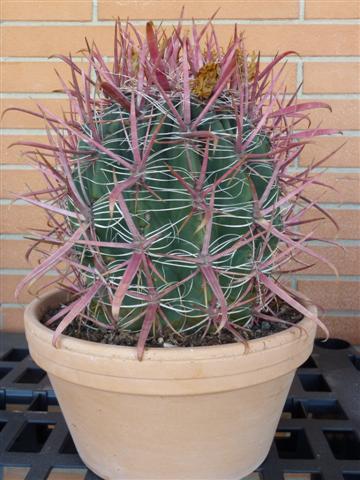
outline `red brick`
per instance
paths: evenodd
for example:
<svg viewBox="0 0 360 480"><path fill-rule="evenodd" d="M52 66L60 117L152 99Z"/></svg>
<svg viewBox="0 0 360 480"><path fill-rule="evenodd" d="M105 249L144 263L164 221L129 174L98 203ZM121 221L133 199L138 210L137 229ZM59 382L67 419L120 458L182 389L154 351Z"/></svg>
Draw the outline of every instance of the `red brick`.
<svg viewBox="0 0 360 480"><path fill-rule="evenodd" d="M5 164L24 164L29 165L33 164L28 160L24 154L27 151L32 149L30 147L22 146L9 146L17 142L25 141L41 143L47 143L47 136L35 135L25 135L21 136L13 135L5 135L0 137L0 163Z"/></svg>
<svg viewBox="0 0 360 480"><path fill-rule="evenodd" d="M0 312L0 330L8 332L23 332L24 330L23 314L24 314L23 308L19 307L20 308L11 308L1 307ZM14 480L17 478L13 476Z"/></svg>
<svg viewBox="0 0 360 480"><path fill-rule="evenodd" d="M37 252L33 252L30 257L29 262L26 261L25 256L28 249L33 243L29 240L1 240L0 265L0 269L12 269L16 268L23 269L32 268L37 265L40 256Z"/></svg>
<svg viewBox="0 0 360 480"><path fill-rule="evenodd" d="M3 0L1 11L2 21L74 21L91 20L92 16L92 0L62 0L58 3L53 0L42 0L37 2L20 0Z"/></svg>
<svg viewBox="0 0 360 480"><path fill-rule="evenodd" d="M337 268L339 275L360 275L360 247L351 247L347 246L343 248L339 246L338 247L332 246L318 246L316 247L312 246L311 250L327 259ZM316 263L315 265L303 271L297 273L297 275L309 274L318 275L325 275L334 274L333 270L325 263L309 255L301 254L296 258L310 265ZM298 268L304 266L295 262L291 262L291 268Z"/></svg>
<svg viewBox="0 0 360 480"><path fill-rule="evenodd" d="M292 63L287 63L282 73L280 78L278 79L277 86L283 88L282 83L286 88L287 93L295 93L297 86L297 71L296 64ZM274 69L275 75L284 66L283 63L279 63ZM260 70L264 69L268 63L266 62L261 62L260 66Z"/></svg>
<svg viewBox="0 0 360 480"><path fill-rule="evenodd" d="M35 191L48 188L48 187L41 173L35 170L5 170L1 172L0 193L0 197L12 199L16 198L16 195L25 193L29 191Z"/></svg>
<svg viewBox="0 0 360 480"><path fill-rule="evenodd" d="M99 19L104 20L115 19L120 15L122 19L141 19L146 20L150 18L155 19L174 19L178 18L182 6L185 6L184 19L196 18L201 19L207 19L220 7L220 9L216 16L217 19L273 19L294 18L298 18L298 2L295 0L273 0L269 3L262 0L224 0L220 3L215 0L200 0L196 2L189 0L184 0L178 2L163 0L160 2L157 0L122 0L116 1L100 0L98 8L99 10Z"/></svg>
<svg viewBox="0 0 360 480"><path fill-rule="evenodd" d="M359 100L337 100L329 99L331 100L321 99L320 101L324 102L330 105L332 111L321 108L313 110L310 114L311 121L314 127L321 125L321 128L333 128L341 130L356 130L359 128L360 108L360 104ZM299 128L307 128L307 122L303 122Z"/></svg>
<svg viewBox="0 0 360 480"><path fill-rule="evenodd" d="M335 210L328 209L327 211L334 219L338 224L340 228L339 233L330 221L326 219L319 224L314 235L320 238L335 240L334 239L352 239L356 240L360 238L360 210ZM301 231L306 232L312 231L314 227L314 224L306 224L301 227ZM324 215L313 212L303 217L306 219L310 219Z"/></svg>
<svg viewBox="0 0 360 480"><path fill-rule="evenodd" d="M321 125L321 128L332 128L340 130L356 130L359 128L360 108L360 101L355 99L347 100L322 99L320 100L314 99L313 101L320 101L327 104L331 107L332 111L322 108L313 110L309 115L312 122L312 126L316 127ZM303 129L308 127L308 122L304 121L299 125L299 129ZM299 103L309 102L311 100L299 100Z"/></svg>
<svg viewBox="0 0 360 480"><path fill-rule="evenodd" d="M30 110L34 112L39 113L37 106L38 103L53 113L62 117L62 108L65 112L69 111L67 99L43 99L39 100L27 99L19 99L13 98L11 99L1 99L1 112L8 108L22 108ZM2 128L6 128L43 129L45 124L43 119L28 114L15 111L9 111L5 113L2 122Z"/></svg>
<svg viewBox="0 0 360 480"><path fill-rule="evenodd" d="M31 206L7 205L0 206L1 229L1 233L10 234L28 233L30 229L46 228L46 217L44 212L39 208Z"/></svg>
<svg viewBox="0 0 360 480"><path fill-rule="evenodd" d="M0 303L27 303L31 301L41 288L49 284L53 280L57 277L52 276L52 277L49 276L43 277L39 280L32 286L28 289L24 289L19 296L19 299L15 299L14 294L17 286L20 282L23 279L24 275L5 275L1 277L0 288ZM54 289L54 286L48 288L50 289Z"/></svg>
<svg viewBox="0 0 360 480"><path fill-rule="evenodd" d="M298 285L299 291L303 293L315 303L325 310L335 310L352 311L360 309L360 287L358 282L354 281L331 281L299 280Z"/></svg>
<svg viewBox="0 0 360 480"><path fill-rule="evenodd" d="M101 49L105 48L104 54L110 54L113 47L113 42L114 26L64 26L13 26L3 27L3 56L21 57L28 56L35 56L46 57L56 54L63 54L68 55L70 51L74 55L80 50L86 48L85 37L96 42ZM30 38L32 41L24 42L24 38Z"/></svg>
<svg viewBox="0 0 360 480"><path fill-rule="evenodd" d="M319 201L326 203L335 203L339 204L344 203L356 203L360 202L360 177L358 173L323 173L318 179L318 181L329 186L331 188L326 188L322 186L316 185L309 186L306 190L307 196L313 199L319 198Z"/></svg>
<svg viewBox="0 0 360 480"><path fill-rule="evenodd" d="M355 19L360 18L360 4L358 0L305 0L305 18L308 19L347 19Z"/></svg>
<svg viewBox="0 0 360 480"><path fill-rule="evenodd" d="M11 93L15 92L48 93L62 88L61 83L56 73L56 70L66 83L71 79L71 70L69 66L62 62L4 62L2 65L2 91ZM85 62L77 65L87 73L87 65Z"/></svg>
<svg viewBox="0 0 360 480"><path fill-rule="evenodd" d="M356 345L360 344L360 317L356 316L325 316L322 320L328 329L330 334L330 337L343 339L353 345ZM319 331L318 334L319 337L324 337L323 332Z"/></svg>
<svg viewBox="0 0 360 480"><path fill-rule="evenodd" d="M263 55L274 55L277 51L294 50L303 55L359 55L358 29L357 25L306 25L296 24L294 25L247 25L243 28L247 42L248 50L260 50ZM113 26L93 26L89 27L77 26L32 26L5 26L2 33L4 46L3 56L41 56L46 57L52 54L68 54L70 50L73 53L85 48L85 37L96 42L103 54L111 55L113 51ZM220 43L226 46L233 31L233 25L217 25L216 29L219 35ZM24 43L23 38L30 38L32 40ZM143 31L143 26L138 29Z"/></svg>
<svg viewBox="0 0 360 480"><path fill-rule="evenodd" d="M330 63L318 63L313 62L304 64L304 93L308 94L325 93L360 93L360 65L357 63L347 63L343 62L339 63L334 62Z"/></svg>
<svg viewBox="0 0 360 480"><path fill-rule="evenodd" d="M300 163L301 167L307 165L315 160L319 160L325 157L342 145L342 148L329 158L323 165L327 167L360 167L360 137L354 137L338 136L336 137L322 137L318 138L306 146L301 156Z"/></svg>

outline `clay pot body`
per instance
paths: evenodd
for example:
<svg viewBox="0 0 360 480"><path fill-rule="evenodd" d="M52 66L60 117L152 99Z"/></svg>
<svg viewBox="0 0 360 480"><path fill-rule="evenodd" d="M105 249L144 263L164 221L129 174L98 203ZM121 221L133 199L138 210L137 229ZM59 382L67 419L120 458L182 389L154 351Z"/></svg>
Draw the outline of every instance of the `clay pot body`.
<svg viewBox="0 0 360 480"><path fill-rule="evenodd" d="M84 463L102 478L113 480L238 480L250 473L264 460L269 450L296 368L306 360L312 351L316 327L312 320L305 318L296 326L271 336L250 341L246 350L242 343L208 347L147 349L142 362L137 361L135 348L104 345L62 336L56 349L51 342L53 332L38 321L46 311L64 301L64 292L55 292L33 301L25 310L25 327L31 355L36 363L48 373L75 444Z"/></svg>

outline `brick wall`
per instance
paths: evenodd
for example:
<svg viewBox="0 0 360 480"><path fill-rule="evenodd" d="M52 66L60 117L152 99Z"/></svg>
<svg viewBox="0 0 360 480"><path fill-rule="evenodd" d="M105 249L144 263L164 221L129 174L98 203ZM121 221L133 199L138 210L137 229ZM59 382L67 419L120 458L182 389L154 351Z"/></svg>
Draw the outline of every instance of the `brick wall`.
<svg viewBox="0 0 360 480"><path fill-rule="evenodd" d="M346 146L329 161L325 179L338 190L338 194L330 191L322 198L323 206L329 209L342 228L337 238L345 250L317 244L316 248L331 259L340 270L338 280L326 266L320 264L303 274L290 279L293 285L310 296L324 308L326 320L333 334L360 343L360 296L359 285L360 265L359 104L360 94L359 49L359 30L360 2L356 0L175 0L124 0L120 1L98 0L3 0L1 5L2 27L2 56L1 109L11 106L33 107L36 101L55 111L60 111L65 102L61 94L51 92L59 86L53 68L66 75L64 65L47 57L54 53L72 54L80 62L79 50L84 47L84 37L95 39L104 54L110 54L112 49L113 19L130 17L138 25L143 26L148 18L163 19L170 24L184 4L187 18L195 17L201 21L221 6L216 23L224 44L236 21L245 32L249 49L260 49L265 62L278 51L297 50L303 58L290 58L288 68L288 79L290 90L294 90L297 83L304 82L300 92L300 99L320 99L329 102L333 108L332 114L321 111L313 116L315 123L322 118L324 127L336 127L343 130L343 138L324 138L312 145L298 162L297 168L303 167L315 157L323 156L346 140ZM1 276L2 328L9 330L22 330L22 306L32 297L25 292L17 304L13 295L15 285L30 267L23 258L28 243L23 236L28 226L39 227L44 224L41 213L19 201L10 207L9 192L40 186L42 182L38 175L21 157L19 147L7 151L7 145L22 138L43 139L44 133L42 121L11 111L3 120L1 142ZM329 223L321 227L319 234L332 239L336 233Z"/></svg>

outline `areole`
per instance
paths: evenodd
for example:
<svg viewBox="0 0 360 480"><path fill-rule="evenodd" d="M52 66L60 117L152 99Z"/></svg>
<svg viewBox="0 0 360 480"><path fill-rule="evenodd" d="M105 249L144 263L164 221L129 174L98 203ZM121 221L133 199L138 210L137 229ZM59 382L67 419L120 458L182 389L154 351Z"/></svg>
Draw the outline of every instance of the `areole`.
<svg viewBox="0 0 360 480"><path fill-rule="evenodd" d="M64 292L53 292L33 301L25 310L25 329L32 357L48 373L78 450L85 463L102 477L114 480L121 479L237 479L251 472L264 459L270 446L295 370L311 353L316 327L312 320L305 318L296 326L271 336L250 341L246 348L242 343L207 347L185 348L148 348L142 361L137 361L136 348L105 345L61 336L56 349L51 342L53 332L38 321L45 311L66 300ZM180 463L185 454L188 462ZM145 452L139 461L139 451Z"/></svg>

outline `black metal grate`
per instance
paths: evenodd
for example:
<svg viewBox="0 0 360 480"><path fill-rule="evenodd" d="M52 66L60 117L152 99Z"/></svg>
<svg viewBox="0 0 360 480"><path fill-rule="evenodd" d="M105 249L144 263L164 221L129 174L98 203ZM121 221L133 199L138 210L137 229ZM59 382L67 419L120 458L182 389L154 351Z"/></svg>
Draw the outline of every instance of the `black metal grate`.
<svg viewBox="0 0 360 480"><path fill-rule="evenodd" d="M360 480L360 352L342 340L332 339L326 343L317 342L313 354L298 371L285 406L271 450L265 462L248 480ZM61 480L72 479L99 480L98 476L86 469L78 455L45 372L36 366L29 357L24 336L19 334L3 334L0 352L0 479L5 480L12 478L28 480Z"/></svg>

